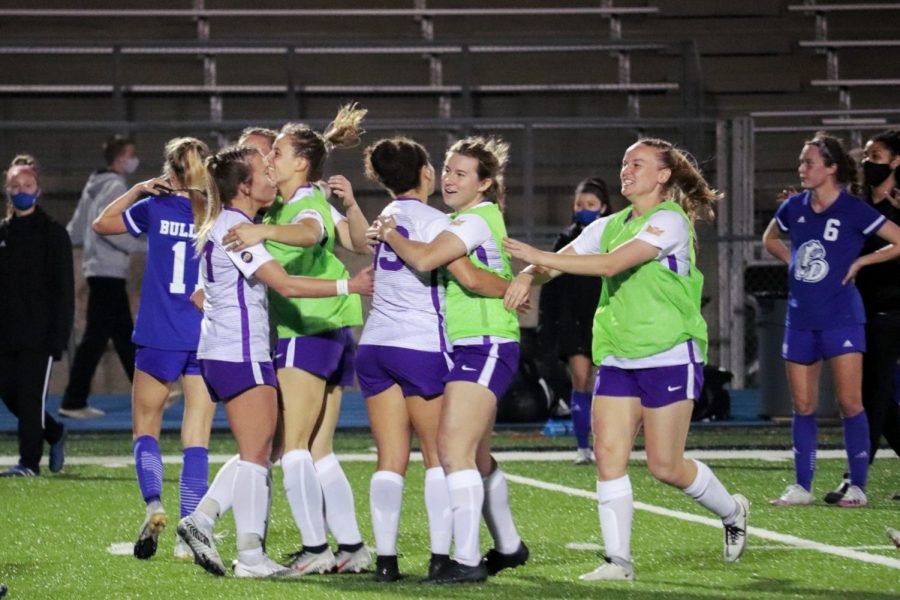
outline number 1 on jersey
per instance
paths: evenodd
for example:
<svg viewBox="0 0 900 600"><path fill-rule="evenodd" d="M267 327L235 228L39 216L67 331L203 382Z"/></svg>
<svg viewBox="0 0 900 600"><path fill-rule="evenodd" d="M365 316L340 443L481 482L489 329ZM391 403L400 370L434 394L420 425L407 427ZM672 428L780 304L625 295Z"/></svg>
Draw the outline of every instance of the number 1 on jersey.
<svg viewBox="0 0 900 600"><path fill-rule="evenodd" d="M179 241L172 245L173 256L172 279L169 285L169 293L174 294L186 294L185 276L185 267L187 248L187 242L183 241ZM201 281L198 273L198 278L195 290L201 286Z"/></svg>

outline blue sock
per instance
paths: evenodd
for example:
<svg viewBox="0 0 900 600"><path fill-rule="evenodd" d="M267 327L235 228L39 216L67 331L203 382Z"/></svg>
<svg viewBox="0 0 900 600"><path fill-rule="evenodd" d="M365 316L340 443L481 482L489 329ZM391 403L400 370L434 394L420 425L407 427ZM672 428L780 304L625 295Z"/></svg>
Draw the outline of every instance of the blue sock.
<svg viewBox="0 0 900 600"><path fill-rule="evenodd" d="M163 467L158 440L152 436L144 435L134 440L133 444L135 465L138 482L142 495L146 503L160 500L162 489Z"/></svg>
<svg viewBox="0 0 900 600"><path fill-rule="evenodd" d="M864 491L867 479L869 464L869 452L870 436L868 420L864 410L858 414L852 417L842 419L844 440L847 454L851 483Z"/></svg>
<svg viewBox="0 0 900 600"><path fill-rule="evenodd" d="M799 415L794 413L792 423L792 434L795 462L796 483L808 491L812 490L812 484L816 461L817 437L817 430L816 415Z"/></svg>
<svg viewBox="0 0 900 600"><path fill-rule="evenodd" d="M570 399L570 404L573 427L578 448L589 448L589 435L591 431L591 408L592 396L591 392L582 392L573 390Z"/></svg>
<svg viewBox="0 0 900 600"><path fill-rule="evenodd" d="M204 447L189 447L183 449L183 465L179 485L181 517L185 517L193 512L208 489L209 472L208 457L208 449Z"/></svg>

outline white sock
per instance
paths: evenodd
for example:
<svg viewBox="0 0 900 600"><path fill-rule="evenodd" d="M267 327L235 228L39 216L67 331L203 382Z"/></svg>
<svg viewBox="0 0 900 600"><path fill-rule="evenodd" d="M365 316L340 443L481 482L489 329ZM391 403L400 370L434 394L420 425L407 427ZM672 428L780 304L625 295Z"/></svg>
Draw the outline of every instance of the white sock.
<svg viewBox="0 0 900 600"><path fill-rule="evenodd" d="M404 479L402 475L389 471L378 471L373 474L370 484L370 508L377 555L380 557L397 555L397 541L400 515L402 503Z"/></svg>
<svg viewBox="0 0 900 600"><path fill-rule="evenodd" d="M268 502L267 467L239 459L237 464L234 489L234 498L233 507L237 533L239 560L246 564L257 564L262 558L262 542L265 532L265 524L267 517Z"/></svg>
<svg viewBox="0 0 900 600"><path fill-rule="evenodd" d="M693 460L697 466L697 474L695 480L687 487L683 491L704 507L716 514L728 524L732 524L738 512L738 507L736 502L723 485L707 466L698 460Z"/></svg>
<svg viewBox="0 0 900 600"><path fill-rule="evenodd" d="M611 560L617 559L626 563L631 563L630 543L633 512L633 494L629 477L626 475L610 481L597 481L596 487L600 525L604 543L606 556Z"/></svg>
<svg viewBox="0 0 900 600"><path fill-rule="evenodd" d="M483 479L484 495L483 515L488 528L494 540L494 548L502 554L510 554L517 551L521 542L514 523L508 500L508 486L502 470L498 465L494 471Z"/></svg>
<svg viewBox="0 0 900 600"><path fill-rule="evenodd" d="M338 544L352 545L361 543L362 539L357 522L353 494L348 479L343 471L337 458L334 454L330 454L315 462L315 466L323 494L325 507L325 515L328 526Z"/></svg>
<svg viewBox="0 0 900 600"><path fill-rule="evenodd" d="M233 489L237 466L241 456L236 454L223 464L216 474L206 493L199 503L194 515L211 528L219 518L231 509L233 501Z"/></svg>
<svg viewBox="0 0 900 600"><path fill-rule="evenodd" d="M425 475L425 502L429 525L431 550L431 554L449 555L452 538L453 520L445 474L441 467L434 467L426 470Z"/></svg>
<svg viewBox="0 0 900 600"><path fill-rule="evenodd" d="M317 473L310 452L304 449L295 449L284 454L280 460L284 475L284 484L289 505L296 524L300 532L304 546L319 546L326 543L325 524L323 514L323 504L322 491Z"/></svg>
<svg viewBox="0 0 900 600"><path fill-rule="evenodd" d="M468 469L448 474L446 478L453 518L453 534L455 543L453 560L468 566L477 566L481 560L480 551L480 541L479 537L482 506L484 502L484 486L479 472L475 469Z"/></svg>

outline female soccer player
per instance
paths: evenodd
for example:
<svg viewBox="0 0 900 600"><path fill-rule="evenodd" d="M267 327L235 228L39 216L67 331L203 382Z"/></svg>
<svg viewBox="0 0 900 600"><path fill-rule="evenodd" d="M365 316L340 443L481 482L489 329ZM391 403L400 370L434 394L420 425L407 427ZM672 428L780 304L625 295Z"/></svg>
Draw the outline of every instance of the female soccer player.
<svg viewBox="0 0 900 600"><path fill-rule="evenodd" d="M166 526L167 518L161 501L163 466L158 442L164 406L172 384L184 375L185 407L181 431L184 459L180 484L181 514L189 514L206 491L208 483L208 446L211 424L215 407L202 380L196 355L201 316L191 304L190 297L197 284L200 263L193 253L194 217L204 211L206 176L203 160L210 154L206 144L194 138L174 138L166 144L164 176L139 183L109 205L94 221L93 228L100 235L127 233L148 236L148 252L133 340L137 346L132 398L134 453L139 487L147 505L144 523L134 549L136 558L148 559L155 554L159 535ZM187 548L176 546L176 557L190 557Z"/></svg>
<svg viewBox="0 0 900 600"><path fill-rule="evenodd" d="M447 377L438 435L438 451L446 476L453 519L454 557L429 578L433 583L478 582L504 569L526 563L529 551L517 533L509 508L506 479L490 453L490 439L498 402L511 383L518 366L519 328L515 311L503 309L502 300L466 291L451 271L446 280L446 328L453 347L453 367ZM507 280L512 277L509 255L501 250L505 229L501 209L504 196L503 174L509 146L500 140L475 137L457 141L447 152L441 180L444 202L455 211L449 227L428 244L405 238L396 219L378 219L374 232L404 263L419 272L427 272L466 256L477 268L489 270ZM496 546L481 560L479 544L479 532L482 509Z"/></svg>
<svg viewBox="0 0 900 600"><path fill-rule="evenodd" d="M234 575L242 577L266 577L292 575L296 572L269 560L263 550L268 504L268 466L277 419L276 380L269 352L267 286L287 297L322 297L370 290L371 280L366 272L353 279L329 280L288 276L282 266L260 244L238 251L230 250L222 241L229 229L239 222L250 222L259 209L269 206L275 199L276 189L266 175L263 157L255 147L237 146L222 151L208 161L209 178L208 209L199 226L196 244L201 253L203 287L206 293L198 354L204 379L216 401L223 401L241 456L236 466L233 488L233 507L237 531L238 559L234 567ZM207 544L196 544L196 536L185 536L199 563L211 572L222 575L225 570L217 554L206 552L211 543L211 523L200 523L210 527Z"/></svg>
<svg viewBox="0 0 900 600"><path fill-rule="evenodd" d="M506 305L513 308L526 298L533 280L552 278L561 272L605 277L603 289L594 321L593 358L598 370L592 409L595 452L598 472L597 493L606 560L597 569L581 576L582 580L630 580L634 578L630 545L633 503L632 487L626 471L634 437L643 425L649 471L660 481L679 488L724 520L726 562L737 561L745 547L749 502L741 495L731 496L706 464L683 457L694 402L702 387L702 369L707 343L707 328L699 310L703 276L695 267L693 219L711 216L718 193L711 189L684 153L665 140L642 139L625 150L620 173L622 193L632 206L589 225L576 240L557 253L543 252L511 239L505 245L510 254L530 263L507 291Z"/></svg>
<svg viewBox="0 0 900 600"><path fill-rule="evenodd" d="M860 507L866 504L865 488L869 463L869 428L861 397L862 355L866 348L864 304L853 281L862 267L898 258L900 254L900 228L864 202L848 193L845 188L855 177L855 166L838 139L819 132L813 139L805 142L799 158L798 172L804 192L789 198L779 207L763 236L765 247L774 256L789 265L789 295L783 350L794 409L792 428L796 480L772 504L778 506L807 505L813 503L812 486L816 458L817 430L815 413L818 402L818 379L822 361L829 361L842 418L850 484L836 504L845 507ZM893 245L890 249L859 256L865 242L874 233ZM791 249L778 238L778 230L790 234Z"/></svg>
<svg viewBox="0 0 900 600"><path fill-rule="evenodd" d="M342 387L352 383L354 344L350 327L363 324L360 297L286 299L272 293L269 302L278 333L275 364L285 405L285 452L281 460L288 500L303 541L303 548L293 556L291 566L300 574L323 573L336 568L338 572L359 572L367 567L371 559L359 533L351 487L331 447L339 412ZM333 252L336 241L351 250L369 251L364 238L367 224L354 199L349 183L343 176L331 177L329 184L347 208L347 221L331 208L316 181L321 179L325 157L332 148L356 145L362 132L358 125L366 112L352 105L342 108L324 135L301 124L284 125L266 162L281 196L267 212L263 225L248 224L234 229L224 240L238 250L267 239L266 247L290 274L332 279L347 278L347 270ZM325 522L338 543L337 557L327 546ZM354 243L352 231L360 232ZM348 221L357 221L352 229Z"/></svg>
<svg viewBox="0 0 900 600"><path fill-rule="evenodd" d="M392 582L400 577L397 561L397 541L404 480L409 461L411 429L417 432L425 465L425 498L431 541L430 577L449 560L452 526L445 476L438 457L437 436L445 378L452 366L444 322L444 287L437 271L419 272L406 265L387 243L379 243L375 250L375 294L357 354L357 375L367 406L379 460L370 485L370 505L377 552L375 580ZM428 244L449 226L449 216L426 204L435 187L435 173L426 150L412 139L397 137L378 141L365 150L366 175L386 189L393 200L381 212L382 218L393 217L403 237ZM510 282L477 267L464 255L448 265L450 272L470 290L501 297Z"/></svg>

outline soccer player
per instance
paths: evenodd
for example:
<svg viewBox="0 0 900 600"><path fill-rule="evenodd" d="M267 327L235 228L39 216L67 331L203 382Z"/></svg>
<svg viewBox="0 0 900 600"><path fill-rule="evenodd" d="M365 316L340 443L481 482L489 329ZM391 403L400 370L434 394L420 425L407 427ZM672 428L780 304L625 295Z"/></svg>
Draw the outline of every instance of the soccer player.
<svg viewBox="0 0 900 600"><path fill-rule="evenodd" d="M171 386L179 377L184 376L185 406L181 432L184 459L180 483L181 515L189 514L206 491L208 483L208 442L215 407L202 380L196 356L201 316L189 299L197 284L200 262L193 251L194 216L205 211L206 171L202 161L210 154L206 144L194 138L174 138L166 144L164 175L135 185L103 210L93 224L94 231L102 235L129 233L135 237L147 235L148 252L133 340L137 347L132 399L134 451L138 483L146 505L146 515L133 553L139 559L149 559L155 554L159 536L168 522L161 500L163 468L159 442L162 414ZM190 549L176 543L175 553L178 558L190 558Z"/></svg>
<svg viewBox="0 0 900 600"><path fill-rule="evenodd" d="M286 299L271 293L270 308L278 333L275 362L285 407L285 452L281 459L285 487L292 514L301 533L303 546L292 558L291 566L301 574L328 572L336 568L338 572L360 572L372 561L357 526L352 490L331 446L339 412L342 388L352 383L355 345L350 327L363 324L360 297ZM316 181L321 178L325 159L331 148L356 146L362 132L359 125L366 111L349 105L342 108L324 135L298 123L284 125L266 162L281 196L268 211L262 225L246 224L236 228L223 239L237 251L266 239L269 252L293 275L305 275L334 280L347 278L347 270L333 252L337 242L347 249L368 252L364 236L367 223L354 198L348 181L339 175L331 178L328 184L343 201L347 214L346 220L330 206ZM327 547L326 522L339 546L337 556Z"/></svg>
<svg viewBox="0 0 900 600"><path fill-rule="evenodd" d="M527 298L532 282L551 278L561 273L604 276L603 290L594 320L593 359L598 368L592 408L599 516L606 554L605 562L580 578L584 580L632 580L631 536L634 494L626 470L635 435L643 425L648 469L658 480L678 488L723 520L725 537L724 557L729 563L737 560L745 549L749 502L741 495L732 496L704 463L683 457L693 406L701 390L708 331L700 311L703 276L696 268L694 218L710 218L718 193L711 189L686 155L667 141L644 138L627 148L620 172L621 192L632 206L588 225L577 239L557 253L543 252L512 239L504 245L513 256L532 263L518 275L506 294L506 306L514 307Z"/></svg>
<svg viewBox="0 0 900 600"><path fill-rule="evenodd" d="M498 402L511 384L519 363L519 327L515 311L504 309L502 299L468 292L452 272L446 278L446 327L453 346L453 367L447 376L438 435L438 454L446 475L453 521L454 557L428 579L434 583L479 582L503 569L525 564L529 554L515 527L509 507L506 478L490 454L490 440ZM396 218L377 219L373 232L380 240L390 245L395 255L416 271L427 272L466 256L477 268L489 270L508 281L512 276L510 257L501 247L506 232L501 209L504 197L503 175L509 146L500 140L474 137L459 140L447 152L441 178L443 201L455 211L448 228L427 244L404 237ZM482 559L480 555L479 534L482 511L496 545Z"/></svg>
<svg viewBox="0 0 900 600"><path fill-rule="evenodd" d="M416 430L425 464L425 501L429 524L431 555L428 572L431 578L449 560L452 526L447 486L438 455L437 437L445 379L452 365L444 318L445 290L437 270L419 272L406 265L386 242L379 242L375 251L375 293L357 353L356 372L367 406L379 460L370 485L370 506L377 553L375 581L396 581L400 576L397 561L397 544L404 480L409 461L411 429ZM412 139L398 137L380 140L365 150L366 175L386 189L393 200L380 212L383 218L393 217L402 236L415 241L429 243L448 227L448 215L428 205L428 199L435 189L435 173L426 150ZM494 296L501 297L509 281L477 267L464 255L448 265L449 271L471 291L482 292L493 286Z"/></svg>
<svg viewBox="0 0 900 600"><path fill-rule="evenodd" d="M209 171L208 209L199 225L196 244L201 253L202 275L205 298L200 340L197 352L204 379L216 401L223 402L239 448L240 458L236 465L233 486L233 507L237 532L238 559L234 566L235 575L241 577L274 577L295 575L295 571L277 564L266 556L263 549L268 509L268 463L277 421L276 378L269 351L267 286L287 297L325 297L371 290L371 278L368 272L362 272L352 279L330 280L289 276L260 243L238 251L230 249L223 241L229 229L239 222L250 222L259 209L267 207L275 200L276 188L266 175L263 157L256 147L236 146L221 151L207 162ZM212 520L205 519L202 510L179 522L179 536L190 545L198 563L211 572L223 576L224 567L212 544L211 532Z"/></svg>
<svg viewBox="0 0 900 600"><path fill-rule="evenodd" d="M773 256L789 265L789 294L783 350L793 404L792 436L795 460L795 482L789 485L780 497L771 501L776 507L813 504L812 483L815 469L817 438L816 409L818 402L818 378L823 359L829 363L842 419L850 485L836 504L843 507L866 506L865 486L868 472L870 445L869 427L861 399L862 353L866 350L864 306L853 279L863 267L897 258L900 254L900 228L862 200L849 194L845 188L856 175L855 165L838 140L821 132L805 143L799 157L798 175L805 191L787 199L778 209L763 236L765 247ZM859 255L867 238L876 234L894 246L882 251ZM778 237L779 230L790 235L790 250Z"/></svg>

